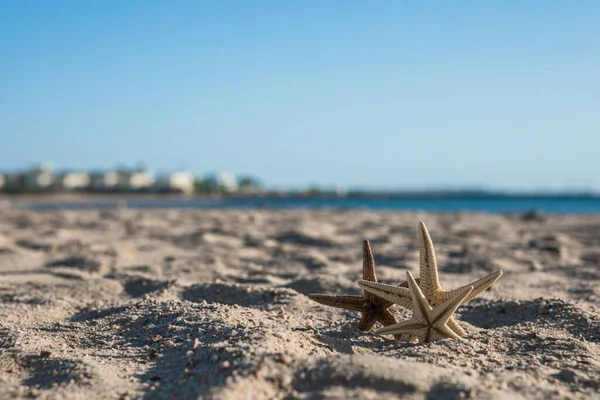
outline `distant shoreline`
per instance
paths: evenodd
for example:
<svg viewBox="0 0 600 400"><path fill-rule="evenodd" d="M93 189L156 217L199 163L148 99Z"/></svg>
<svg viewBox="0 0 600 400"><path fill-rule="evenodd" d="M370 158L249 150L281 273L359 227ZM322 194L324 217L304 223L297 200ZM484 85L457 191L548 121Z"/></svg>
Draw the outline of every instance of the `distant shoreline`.
<svg viewBox="0 0 600 400"><path fill-rule="evenodd" d="M145 201L162 200L173 200L192 201L197 200L262 199L266 200L287 199L293 200L298 199L361 199L384 200L482 200L507 199L552 200L574 200L583 199L600 201L600 195L589 193L516 193L492 192L446 191L396 192L368 192L349 192L345 194L339 194L331 192L314 193L292 192L283 193L277 192L268 192L255 194L251 193L205 194L193 194L189 195L174 193L161 194L157 193L34 193L12 194L0 193L0 201L9 202L15 204L48 203L76 203Z"/></svg>
<svg viewBox="0 0 600 400"><path fill-rule="evenodd" d="M73 193L7 196L0 196L0 208L36 211L84 210L149 209L199 209L203 208L222 209L327 209L390 211L466 212L501 213L505 214L520 213L538 220L541 214L600 214L600 196L564 194L542 195L475 194L471 193L437 193L359 193L340 195L329 193L282 193L210 195L144 194L87 194Z"/></svg>

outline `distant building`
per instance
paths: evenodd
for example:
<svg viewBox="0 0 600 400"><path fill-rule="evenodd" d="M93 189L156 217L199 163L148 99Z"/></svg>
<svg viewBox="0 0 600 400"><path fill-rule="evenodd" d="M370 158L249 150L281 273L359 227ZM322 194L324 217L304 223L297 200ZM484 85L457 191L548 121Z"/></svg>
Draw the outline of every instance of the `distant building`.
<svg viewBox="0 0 600 400"><path fill-rule="evenodd" d="M53 174L51 166L47 164L42 164L41 166L25 172L22 177L22 184L24 189L28 191L37 191L50 189L54 183L55 178Z"/></svg>
<svg viewBox="0 0 600 400"><path fill-rule="evenodd" d="M59 188L66 190L73 190L84 189L90 186L91 180L90 175L86 173L80 172L67 172L60 175L57 180Z"/></svg>
<svg viewBox="0 0 600 400"><path fill-rule="evenodd" d="M220 173L216 174L209 174L204 176L201 181L198 182L198 189L200 193L206 193L210 194L226 192L235 192L238 190L239 186L237 178L233 174L227 173Z"/></svg>
<svg viewBox="0 0 600 400"><path fill-rule="evenodd" d="M155 182L155 178L150 174L146 172L136 171L128 174L127 178L127 189L135 191L149 189L153 186Z"/></svg>
<svg viewBox="0 0 600 400"><path fill-rule="evenodd" d="M238 190L238 183L237 179L234 174L226 173L221 173L217 175L217 182L221 188L225 190L225 191L234 192Z"/></svg>
<svg viewBox="0 0 600 400"><path fill-rule="evenodd" d="M155 182L154 176L146 172L138 171L131 172L129 171L110 171L112 172L100 173L92 173L90 176L90 189L93 191L117 192L137 191L146 190L151 188Z"/></svg>
<svg viewBox="0 0 600 400"><path fill-rule="evenodd" d="M195 186L195 178L191 173L187 172L180 171L167 175L159 177L156 181L155 186L156 191L161 192L175 192L179 193L190 194L194 192Z"/></svg>
<svg viewBox="0 0 600 400"><path fill-rule="evenodd" d="M112 172L98 172L90 174L90 189L93 191L114 191L125 186L126 178L121 172L114 171Z"/></svg>

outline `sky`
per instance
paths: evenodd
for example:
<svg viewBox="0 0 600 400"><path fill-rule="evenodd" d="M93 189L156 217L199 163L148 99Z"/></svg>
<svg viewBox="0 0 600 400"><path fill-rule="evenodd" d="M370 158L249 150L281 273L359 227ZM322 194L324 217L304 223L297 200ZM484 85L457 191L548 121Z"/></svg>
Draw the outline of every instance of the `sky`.
<svg viewBox="0 0 600 400"><path fill-rule="evenodd" d="M270 187L301 187L307 185L374 188L446 188L479 187L507 190L600 190L600 1L333 1L188 1L118 0L58 1L0 0L0 170L15 170L48 160L58 169L105 169L142 162L156 173L185 169L197 174L218 171L255 175Z"/></svg>

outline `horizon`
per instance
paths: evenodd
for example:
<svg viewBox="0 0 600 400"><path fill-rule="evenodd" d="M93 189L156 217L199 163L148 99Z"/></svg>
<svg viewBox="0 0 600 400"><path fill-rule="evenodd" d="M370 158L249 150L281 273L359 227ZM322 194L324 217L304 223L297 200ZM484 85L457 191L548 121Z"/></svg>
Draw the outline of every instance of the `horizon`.
<svg viewBox="0 0 600 400"><path fill-rule="evenodd" d="M195 174L216 171L255 176L269 188L320 187L403 188L478 187L517 192L600 192L600 181L591 163L600 147L600 136L592 130L600 124L600 79L600 54L594 41L599 35L600 2L582 1L575 6L559 2L447 3L441 2L366 5L356 1L342 5L309 1L297 5L264 0L250 6L227 2L127 2L108 1L95 3L30 4L26 2L0 3L0 53L4 55L0 69L0 170L25 168L42 160L55 160L54 167L87 170L145 163L154 171L187 170Z"/></svg>

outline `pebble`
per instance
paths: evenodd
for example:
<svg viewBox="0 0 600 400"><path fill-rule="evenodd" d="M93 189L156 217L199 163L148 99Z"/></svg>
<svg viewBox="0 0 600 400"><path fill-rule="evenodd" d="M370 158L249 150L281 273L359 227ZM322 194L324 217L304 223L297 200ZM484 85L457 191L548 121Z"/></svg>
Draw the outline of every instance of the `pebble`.
<svg viewBox="0 0 600 400"><path fill-rule="evenodd" d="M219 369L222 370L228 369L231 365L229 361L227 360L224 361L220 363L222 364L219 365Z"/></svg>
<svg viewBox="0 0 600 400"><path fill-rule="evenodd" d="M291 357L288 355L284 353L283 353L279 355L279 361L282 363L287 365L291 363L292 361Z"/></svg>
<svg viewBox="0 0 600 400"><path fill-rule="evenodd" d="M193 346L193 350L195 350L201 345L201 341L197 338L195 338L194 341Z"/></svg>

